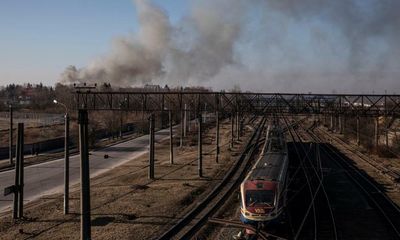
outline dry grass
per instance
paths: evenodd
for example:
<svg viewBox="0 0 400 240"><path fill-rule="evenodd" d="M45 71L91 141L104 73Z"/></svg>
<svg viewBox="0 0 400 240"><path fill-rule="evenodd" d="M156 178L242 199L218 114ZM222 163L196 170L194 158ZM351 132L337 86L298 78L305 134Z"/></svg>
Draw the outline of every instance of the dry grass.
<svg viewBox="0 0 400 240"><path fill-rule="evenodd" d="M215 163L215 154L204 154L203 171L205 177L201 178L197 177L197 146L187 146L175 149L175 165L169 165L169 140L156 145L156 155L155 180L148 180L147 175L147 155L135 159L127 163L91 180L92 238L97 239L149 239L168 228L189 210L197 201L210 192L213 187L220 181L233 162L232 154L237 154L242 148L238 145L230 152L228 142L229 138L221 137L221 156L219 164ZM28 204L26 215L28 221L14 223L8 216L0 218L0 234L3 239L23 239L27 238L44 239L79 239L80 226L79 221L79 192L76 185L71 194L71 214L65 217L62 213L62 199L60 194L50 196ZM204 136L205 140L204 152L211 152L214 147L214 130L210 129ZM221 135L225 136L230 129L229 123L221 126ZM243 138L248 138L251 132L247 132ZM177 144L179 139L175 138Z"/></svg>

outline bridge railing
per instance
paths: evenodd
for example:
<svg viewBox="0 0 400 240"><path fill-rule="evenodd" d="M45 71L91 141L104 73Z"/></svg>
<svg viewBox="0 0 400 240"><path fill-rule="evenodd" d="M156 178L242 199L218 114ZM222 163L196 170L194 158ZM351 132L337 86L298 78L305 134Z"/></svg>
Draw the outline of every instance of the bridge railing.
<svg viewBox="0 0 400 240"><path fill-rule="evenodd" d="M231 112L248 112L256 114L272 113L299 114L333 114L367 116L378 116L382 115L393 116L398 116L400 113L400 95L371 95L341 94L302 94L280 93L254 93L248 92L244 93L224 92L196 92L174 91L142 92L135 92L99 91L92 90L88 91L77 91L75 97L77 109L85 108L89 110L113 110L153 112L170 110L175 111L183 111L185 104L188 111L201 112L213 112L218 111L230 113Z"/></svg>

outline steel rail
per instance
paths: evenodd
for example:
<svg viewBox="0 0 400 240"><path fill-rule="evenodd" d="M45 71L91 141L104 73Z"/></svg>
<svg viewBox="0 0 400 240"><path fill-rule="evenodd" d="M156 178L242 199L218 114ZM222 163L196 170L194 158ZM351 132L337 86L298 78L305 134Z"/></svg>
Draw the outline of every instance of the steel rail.
<svg viewBox="0 0 400 240"><path fill-rule="evenodd" d="M323 184L324 178L322 167L322 166L319 148L320 145L318 144L321 142L315 142L317 143L316 146L317 147L316 152L318 152L316 156L319 164L319 168L321 175L322 176L319 176L317 170L312 163L310 158L308 156L307 158L312 166L313 170L314 170L315 174L320 182L324 196L325 197L331 218L331 219L333 226L334 238L337 239L338 239L338 235L337 230L336 223L333 212L332 206L329 199L328 195L325 188ZM300 126L303 130L307 132L308 130L309 129L305 129L303 125L300 124Z"/></svg>
<svg viewBox="0 0 400 240"><path fill-rule="evenodd" d="M243 177L245 171L241 172L241 177L236 179L235 184L232 184L230 188L224 192L222 196L216 204L212 207L207 210L207 208L212 201L219 195L225 186L227 186L230 181L234 175L241 166L247 166L250 164L247 164L250 160L254 152L254 150L260 137L266 121L264 117L260 122L258 126L255 130L250 139L245 149L240 157L235 164L225 176L221 182L213 189L211 193L207 195L203 201L201 202L172 227L156 239L161 240L171 239L179 234L188 224L194 220L197 222L187 230L184 235L180 236L180 239L188 239L192 236L206 223L209 216L214 212L215 212L217 207L223 203L222 200L227 198L231 192L233 192L235 186L239 183L239 179ZM207 211L198 219L194 219L199 216L203 211Z"/></svg>
<svg viewBox="0 0 400 240"><path fill-rule="evenodd" d="M302 160L300 160L300 165L303 170L307 183L307 184L311 199L311 202L307 211L300 226L295 235L294 239L297 239L299 234L301 231L304 224L305 220L308 216L309 211L312 207L313 211L314 229L316 233L317 226L316 219L316 213L314 204L314 200L315 194L313 197L313 193L309 177L308 176ZM289 125L286 118L283 118L284 121L289 131L290 136L291 136L293 141L295 142L295 138L290 126ZM297 156L301 156L296 145L294 145ZM301 139L298 135L297 137L300 142L301 142Z"/></svg>
<svg viewBox="0 0 400 240"><path fill-rule="evenodd" d="M331 152L335 154L336 158L332 156L333 155L324 149L322 150L326 152L330 159L340 166L351 169L353 171L345 171L346 175L358 186L371 201L376 207L387 222L392 228L396 235L400 238L400 228L399 224L400 214L400 210L398 206L390 199L373 183L367 178L363 174L359 169L349 163L343 156L339 155L335 149L331 146L327 146ZM382 203L378 203L378 196L382 197L381 202L382 200L392 209L384 211ZM321 137L317 135L313 132L309 131L310 136L319 141L321 141ZM366 188L366 186L372 187L374 191L374 194L371 194ZM358 179L350 173L354 173L360 178ZM389 214L396 214L396 217L390 217ZM396 225L393 221L398 220L398 222ZM364 185L360 182L364 180Z"/></svg>
<svg viewBox="0 0 400 240"><path fill-rule="evenodd" d="M331 138L351 152L356 155L361 159L386 177L392 181L396 182L400 181L400 173L391 169L388 168L382 165L382 163L378 162L375 158L367 156L348 144L346 143L341 139L335 136L324 130L320 129L318 130L323 132L331 137Z"/></svg>

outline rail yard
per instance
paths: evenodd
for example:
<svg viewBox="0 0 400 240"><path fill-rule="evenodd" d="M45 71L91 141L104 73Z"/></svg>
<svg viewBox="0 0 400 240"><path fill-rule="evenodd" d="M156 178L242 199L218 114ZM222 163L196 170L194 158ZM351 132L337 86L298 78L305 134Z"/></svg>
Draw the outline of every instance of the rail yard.
<svg viewBox="0 0 400 240"><path fill-rule="evenodd" d="M129 137L86 153L85 124L81 115L88 111L104 111L106 107L115 111L112 101L116 93L102 101L100 91L92 98L93 91L77 90L77 106L82 106L78 101L85 100L84 108L77 107L79 111L80 146L76 155L63 159L33 163L25 169L24 189L10 190L11 194L2 200L1 224L0 231L4 239L87 239L88 234L92 239L229 239L244 240L267 239L400 239L400 218L399 165L397 156L384 157L366 152L356 141L346 141L342 131L346 129L343 118L350 122L352 114L361 113L367 118L386 111L379 102L384 98L370 95L368 99L377 103L363 106L335 105L344 96L329 96L330 104L321 104L321 98L326 102L326 97L321 95L313 96L313 101L318 104L310 103L311 98L297 95L297 101L280 95L274 98L260 98L261 94L194 93L177 92L153 93L120 92L127 102L138 96L148 98L140 104L132 105L127 103L123 111L148 110L149 134ZM69 160L69 186L68 195L62 194L64 165ZM5 188L12 183L13 170L10 166L0 173ZM169 114L169 123L164 125L162 121L155 125L155 117L164 117L163 110ZM82 175L82 162L90 160L89 176ZM326 116L335 107L344 112L335 115ZM22 210L18 197L10 198L25 192ZM17 152L15 162L23 161L21 153ZM18 162L15 168L20 174L21 168ZM81 181L91 180L88 186ZM147 102L153 98L163 100ZM192 103L182 108L184 102ZM321 111L322 116L311 111ZM89 206L84 205L85 200L90 202ZM159 104L166 106L157 110ZM299 104L300 99L308 103ZM87 190L89 195L81 194ZM390 101L396 101L392 95Z"/></svg>

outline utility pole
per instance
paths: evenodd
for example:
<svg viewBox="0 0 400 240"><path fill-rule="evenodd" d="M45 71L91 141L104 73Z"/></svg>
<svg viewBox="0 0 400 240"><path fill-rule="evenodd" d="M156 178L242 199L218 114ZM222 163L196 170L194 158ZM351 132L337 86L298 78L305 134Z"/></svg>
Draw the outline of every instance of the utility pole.
<svg viewBox="0 0 400 240"><path fill-rule="evenodd" d="M180 134L180 145L181 149L183 147L184 131L184 112L181 108L180 125L181 129Z"/></svg>
<svg viewBox="0 0 400 240"><path fill-rule="evenodd" d="M170 164L174 164L173 146L173 125L172 114L172 110L169 110L169 128L170 132L169 130L170 140Z"/></svg>
<svg viewBox="0 0 400 240"><path fill-rule="evenodd" d="M19 162L19 167L18 172L19 170L18 179L18 189L19 193L18 198L18 213L17 218L22 220L23 216L23 209L24 189L24 123L18 123L18 128L17 133L18 133L17 137L18 151L18 157L17 161Z"/></svg>
<svg viewBox="0 0 400 240"><path fill-rule="evenodd" d="M379 145L379 117L376 117L375 120L375 148L377 149Z"/></svg>
<svg viewBox="0 0 400 240"><path fill-rule="evenodd" d="M220 128L219 123L219 111L216 111L216 139L216 156L215 160L217 164L219 161L220 148L219 143L219 129L220 131L219 126Z"/></svg>
<svg viewBox="0 0 400 240"><path fill-rule="evenodd" d="M240 123L239 125L240 120L239 111L237 111L236 114L236 129L237 141L240 141Z"/></svg>
<svg viewBox="0 0 400 240"><path fill-rule="evenodd" d="M13 202L13 219L18 219L23 217L23 186L24 182L23 155L23 150L24 152L23 143L24 145L23 134L24 124L22 123L18 123L17 134L16 154L15 169L15 180L12 192L14 193Z"/></svg>
<svg viewBox="0 0 400 240"><path fill-rule="evenodd" d="M184 137L188 136L187 135L187 104L184 104Z"/></svg>
<svg viewBox="0 0 400 240"><path fill-rule="evenodd" d="M64 164L64 214L68 214L69 210L69 116L67 111L65 114L65 138L64 155L65 159Z"/></svg>
<svg viewBox="0 0 400 240"><path fill-rule="evenodd" d="M9 106L10 127L9 128L9 164L12 165L13 163L13 108L11 104Z"/></svg>
<svg viewBox="0 0 400 240"><path fill-rule="evenodd" d="M150 116L149 120L150 124L149 144L149 179L154 179L154 140L154 126L155 122L154 115L153 112Z"/></svg>
<svg viewBox="0 0 400 240"><path fill-rule="evenodd" d="M202 175L202 118L201 111L198 116L198 173L199 177L202 177L203 173Z"/></svg>
<svg viewBox="0 0 400 240"><path fill-rule="evenodd" d="M234 114L232 111L231 116L231 143L230 145L232 149L234 145Z"/></svg>
<svg viewBox="0 0 400 240"><path fill-rule="evenodd" d="M356 125L356 131L357 141L357 145L360 146L360 119L358 115L357 114Z"/></svg>
<svg viewBox="0 0 400 240"><path fill-rule="evenodd" d="M81 194L80 198L81 212L81 240L91 240L91 223L90 200L90 183L89 162L88 139L88 113L86 109L80 109L78 113L79 133L80 157L80 166Z"/></svg>

